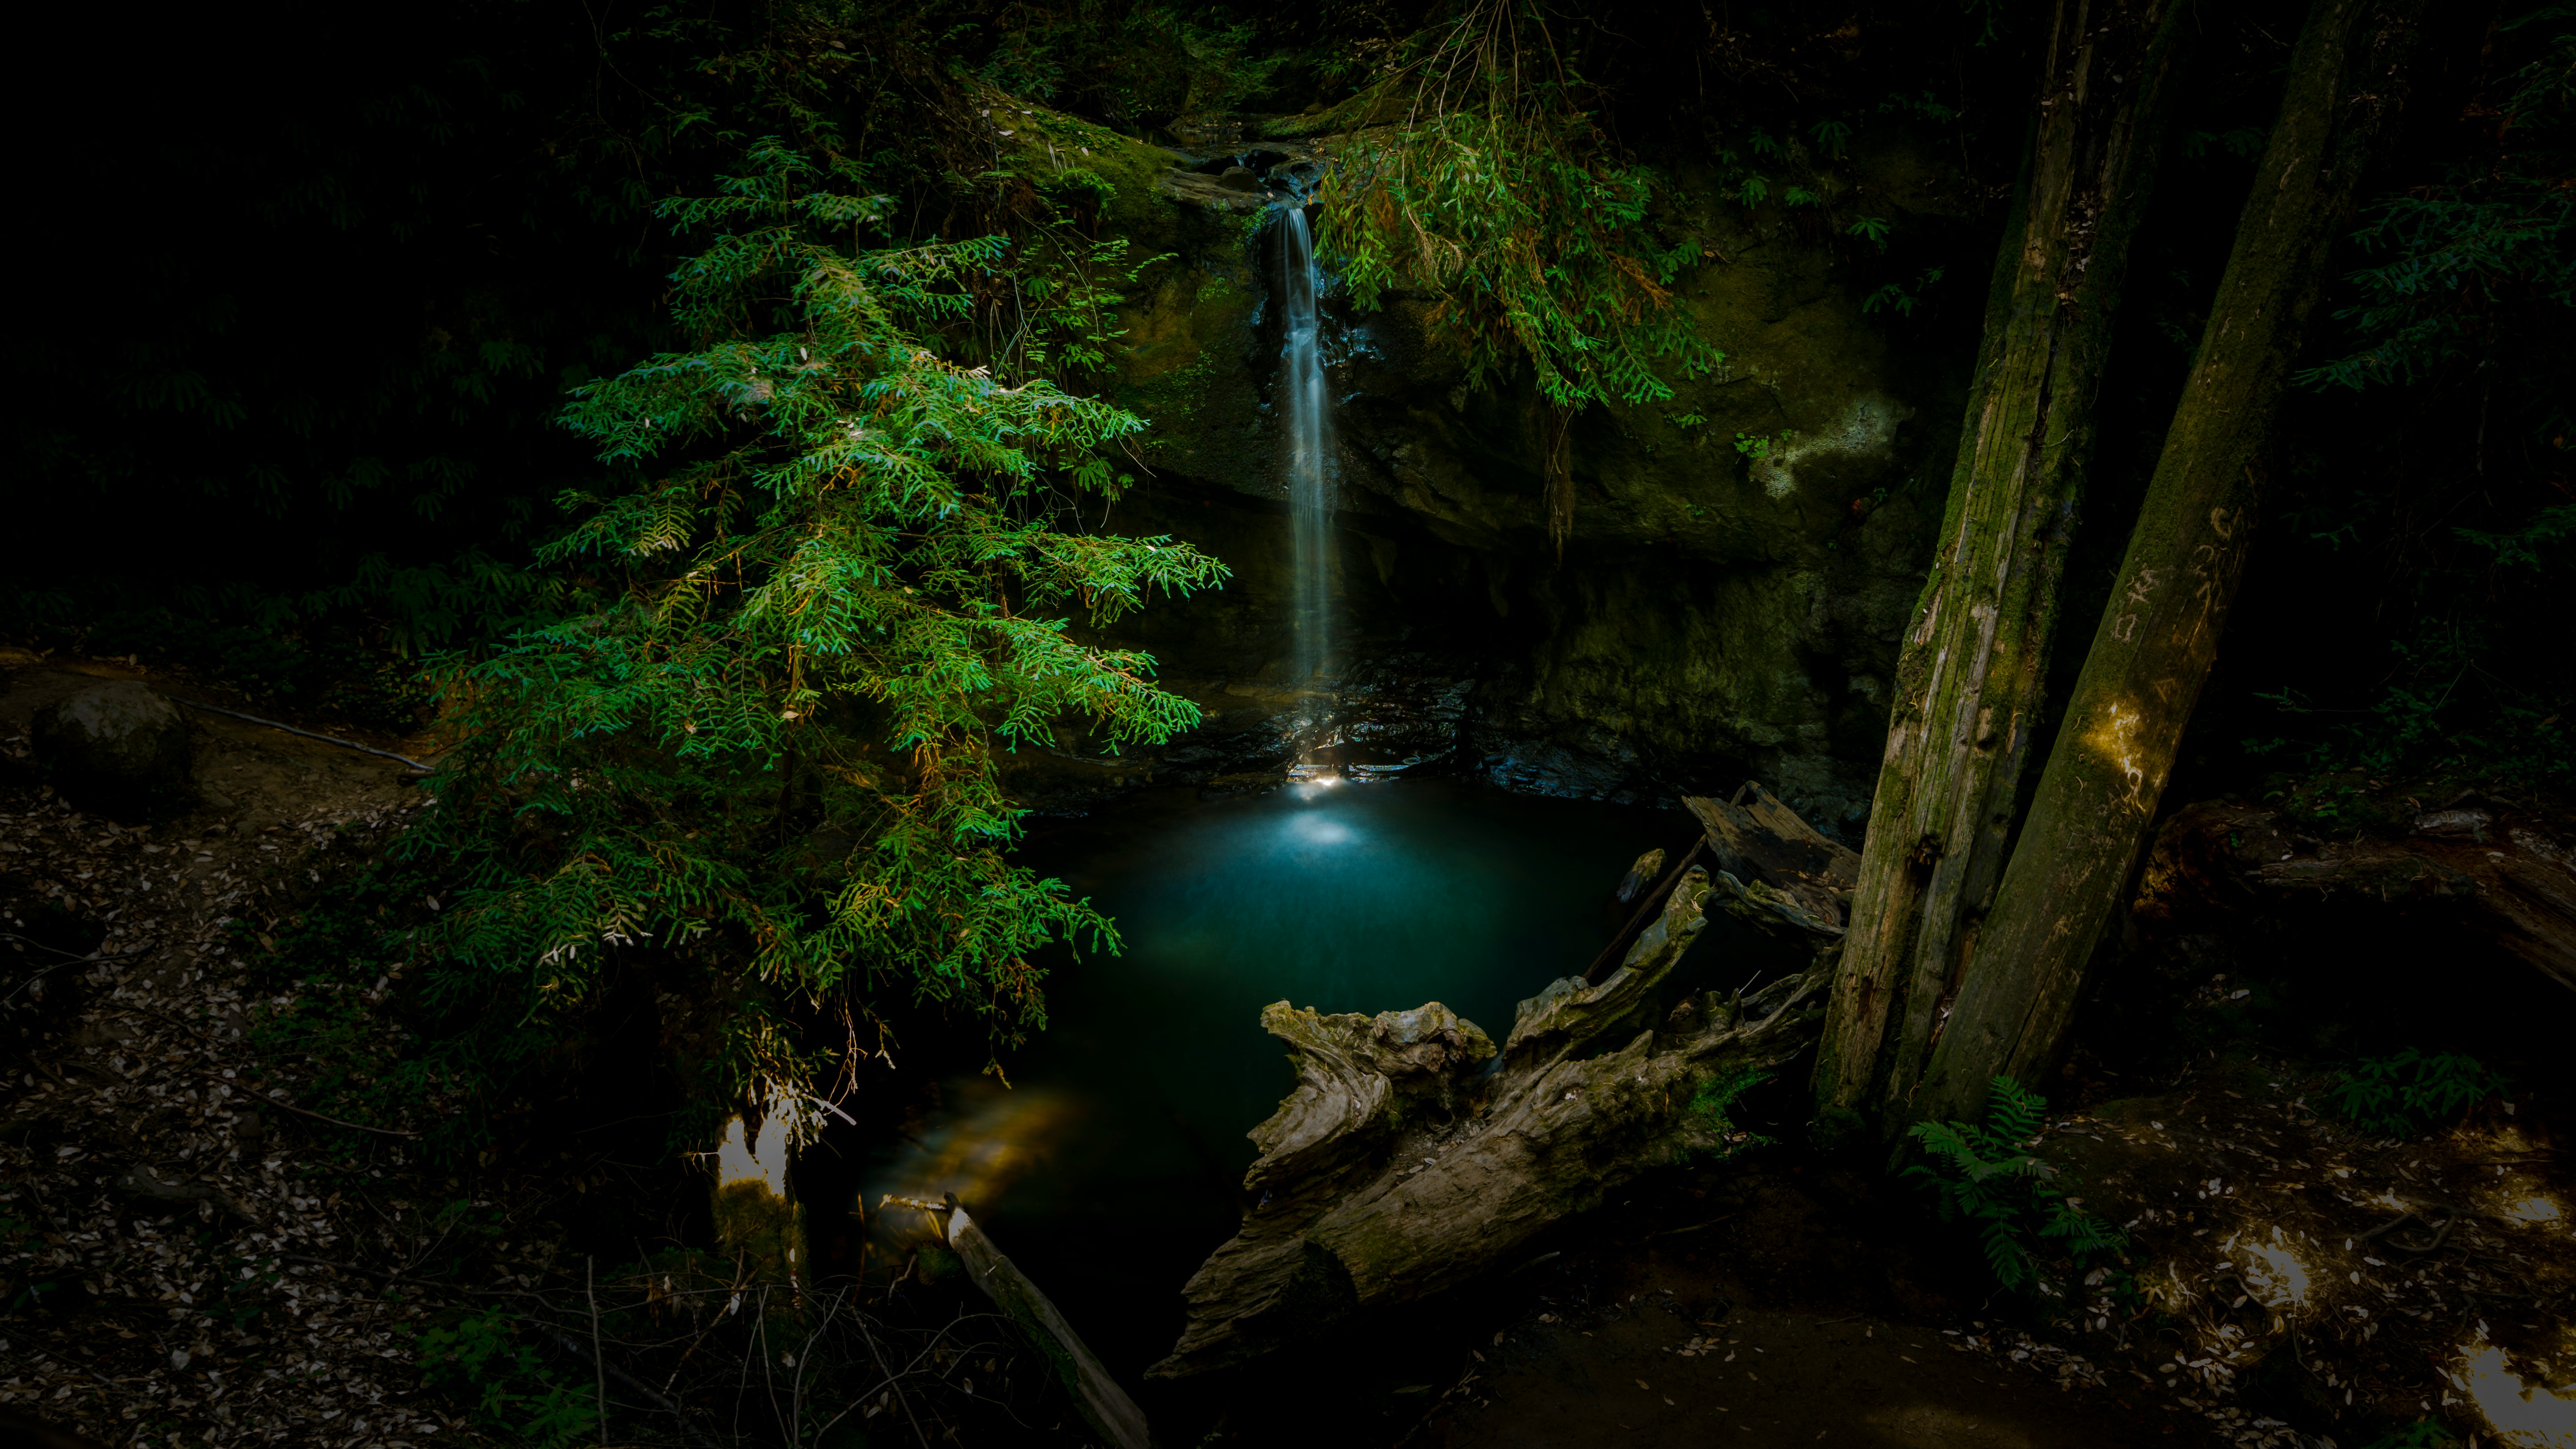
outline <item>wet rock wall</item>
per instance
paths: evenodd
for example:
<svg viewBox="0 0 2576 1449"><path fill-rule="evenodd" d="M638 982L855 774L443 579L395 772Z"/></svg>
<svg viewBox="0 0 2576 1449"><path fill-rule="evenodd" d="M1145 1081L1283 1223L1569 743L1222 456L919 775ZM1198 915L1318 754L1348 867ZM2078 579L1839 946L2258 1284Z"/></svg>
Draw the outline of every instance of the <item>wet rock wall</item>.
<svg viewBox="0 0 2576 1449"><path fill-rule="evenodd" d="M1340 475L1335 714L1366 725L1368 758L1469 769L1511 788L1639 801L1760 777L1823 829L1851 834L1864 813L1884 736L1887 682L1939 520L1966 382L1964 350L1866 312L1826 237L1794 215L1732 206L1684 168L1673 226L1699 236L1708 255L1675 292L1724 363L1659 405L1591 409L1572 428L1575 529L1560 558L1546 537L1540 468L1543 404L1526 384L1469 390L1459 358L1429 334L1425 300L1400 296L1364 315L1328 279L1326 339ZM1208 785L1273 778L1310 739L1293 727L1313 695L1288 673L1287 526L1274 386L1280 337L1269 306L1278 268L1265 217L1345 144L1331 137L1193 153L1094 134L1120 192L1101 218L1159 261L1130 290L1115 398L1153 420L1139 488L1111 512L1125 533L1170 532L1214 551L1236 570L1225 590L1123 622L1118 640L1155 651L1169 683L1202 702L1208 726L1164 751L1100 764L1077 739L1023 781L1057 805L1147 779ZM1965 216L1940 172L1896 139L1860 161L1864 185L1886 209ZM1060 157L1031 109L1017 129L1040 138L1016 163L1042 169Z"/></svg>

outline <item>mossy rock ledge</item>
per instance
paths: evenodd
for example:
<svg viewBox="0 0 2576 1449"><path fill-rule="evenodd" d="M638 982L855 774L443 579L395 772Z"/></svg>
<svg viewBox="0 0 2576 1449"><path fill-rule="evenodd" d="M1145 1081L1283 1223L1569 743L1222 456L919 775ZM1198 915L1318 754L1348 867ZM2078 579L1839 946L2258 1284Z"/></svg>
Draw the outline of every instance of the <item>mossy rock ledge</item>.
<svg viewBox="0 0 2576 1449"><path fill-rule="evenodd" d="M1918 594L1948 480L1966 378L1957 360L1907 354L1842 276L1832 240L1802 238L1799 217L1718 201L1713 177L1682 174L1675 230L1697 234L1713 254L1680 279L1675 296L1725 362L1662 405L1592 409L1573 426L1574 530L1560 560L1545 531L1540 464L1544 404L1526 383L1471 392L1456 354L1427 336L1425 300L1396 296L1382 312L1361 315L1327 282L1325 336L1339 470L1339 660L1346 681L1375 658L1404 653L1413 674L1475 683L1456 746L1501 784L1562 794L1663 799L1693 780L1757 773L1828 833L1852 834L1874 779L1898 637ZM1288 569L1278 366L1276 190L1243 191L1224 171L1248 163L1267 186L1330 164L1348 137L1248 140L1166 149L1019 104L1005 163L1032 174L1080 163L1116 187L1099 221L1141 256L1168 255L1130 287L1113 398L1151 420L1140 484L1113 518L1124 532L1170 532L1214 550L1237 570L1227 591L1122 628L1122 640L1155 650L1173 683L1240 727L1247 690L1286 695ZM1857 159L1863 185L1885 210L1952 216L1964 210L1939 165L1897 140ZM1203 773L1262 768L1253 751L1223 748ZM1146 774L1132 754L1116 773Z"/></svg>

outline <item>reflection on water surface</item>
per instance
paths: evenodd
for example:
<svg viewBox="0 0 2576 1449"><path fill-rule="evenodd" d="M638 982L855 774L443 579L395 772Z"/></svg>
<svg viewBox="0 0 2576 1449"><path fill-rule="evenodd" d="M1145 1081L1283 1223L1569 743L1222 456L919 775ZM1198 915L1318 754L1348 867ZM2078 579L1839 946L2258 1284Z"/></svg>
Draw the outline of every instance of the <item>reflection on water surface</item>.
<svg viewBox="0 0 2576 1449"><path fill-rule="evenodd" d="M1095 1319L1134 1313L1139 1355L1159 1354L1178 1322L1177 1289L1191 1267L1236 1225L1235 1189L1255 1152L1243 1134L1272 1111L1292 1083L1280 1049L1259 1027L1260 1008L1277 999L1330 1012L1399 1010L1437 999L1500 1039L1518 1002L1555 977L1581 971L1603 940L1603 900L1640 850L1685 845L1695 828L1681 813L1509 796L1441 780L1359 785L1299 784L1259 798L1212 803L1141 800L1033 840L1029 859L1111 913L1124 939L1123 952L1051 962L1049 1029L1008 1063L1013 1091L985 1079L955 1083L942 1118L870 1175L866 1201L954 1192L1113 1359L1121 1327ZM916 1225L900 1212L884 1225L899 1234Z"/></svg>

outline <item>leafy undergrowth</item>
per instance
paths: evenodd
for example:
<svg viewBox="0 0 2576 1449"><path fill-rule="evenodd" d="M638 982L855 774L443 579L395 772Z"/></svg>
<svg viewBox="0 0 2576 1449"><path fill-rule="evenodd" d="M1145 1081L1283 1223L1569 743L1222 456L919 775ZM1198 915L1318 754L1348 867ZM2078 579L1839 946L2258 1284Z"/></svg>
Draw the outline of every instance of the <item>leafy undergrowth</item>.
<svg viewBox="0 0 2576 1449"><path fill-rule="evenodd" d="M1910 1134L1926 1156L1900 1173L1932 1191L1942 1221L1964 1221L1975 1229L1989 1269L2006 1289L2063 1298L2070 1278L2086 1274L2098 1261L2122 1259L2126 1238L2072 1199L2056 1182L2061 1170L2029 1152L2045 1127L2046 1099L2002 1075L1992 1081L1987 1122L1924 1122L1913 1127ZM2086 1286L2100 1286L2105 1275L2090 1274Z"/></svg>
<svg viewBox="0 0 2576 1449"><path fill-rule="evenodd" d="M2388 1056L2355 1062L2326 1093L2334 1111L2371 1135L2396 1138L2420 1136L2437 1124L2464 1118L2469 1109L2506 1091L2507 1080L2464 1053L2426 1053L2410 1046Z"/></svg>

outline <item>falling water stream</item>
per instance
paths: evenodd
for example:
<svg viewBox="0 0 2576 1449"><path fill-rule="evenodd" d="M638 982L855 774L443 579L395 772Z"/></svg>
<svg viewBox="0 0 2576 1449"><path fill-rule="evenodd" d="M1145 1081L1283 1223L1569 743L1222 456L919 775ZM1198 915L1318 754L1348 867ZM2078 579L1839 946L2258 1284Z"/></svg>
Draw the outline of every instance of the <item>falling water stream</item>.
<svg viewBox="0 0 2576 1449"><path fill-rule="evenodd" d="M1260 1024L1267 1003L1367 1013L1441 1001L1501 1037L1517 1001L1586 962L1602 940L1604 895L1642 848L1686 843L1697 828L1687 816L1651 809L1504 795L1445 778L1372 781L1336 754L1330 584L1334 465L1312 233L1303 208L1278 208L1283 417L1293 560L1291 661L1302 752L1284 789L1249 798L1205 801L1189 790L1154 791L1033 835L1025 858L1112 914L1124 943L1116 954L1050 955L1049 1026L1011 1059L1010 1078L956 1079L916 1133L866 1168L865 1201L960 1193L1120 1371L1135 1372L1167 1349L1178 1324L1178 1284L1239 1221L1238 1184L1254 1153L1246 1135L1294 1083ZM924 1229L901 1211L873 1222L880 1250L897 1263Z"/></svg>
<svg viewBox="0 0 2576 1449"><path fill-rule="evenodd" d="M1293 556L1293 687L1305 696L1304 733L1311 740L1325 735L1328 709L1331 626L1329 603L1333 477L1329 405L1319 333L1318 278L1309 223L1302 206L1281 209L1281 293L1284 338L1282 389Z"/></svg>

